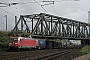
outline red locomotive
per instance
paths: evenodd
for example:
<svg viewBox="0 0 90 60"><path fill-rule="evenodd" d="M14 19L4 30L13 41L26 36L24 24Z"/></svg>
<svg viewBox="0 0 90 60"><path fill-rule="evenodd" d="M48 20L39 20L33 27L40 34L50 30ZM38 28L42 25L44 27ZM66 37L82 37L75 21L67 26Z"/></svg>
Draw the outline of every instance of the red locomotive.
<svg viewBox="0 0 90 60"><path fill-rule="evenodd" d="M32 48L36 48L36 43L35 39L26 38L22 37L10 37L9 46L10 51L12 49L20 49L24 48L27 49L25 48L31 49Z"/></svg>

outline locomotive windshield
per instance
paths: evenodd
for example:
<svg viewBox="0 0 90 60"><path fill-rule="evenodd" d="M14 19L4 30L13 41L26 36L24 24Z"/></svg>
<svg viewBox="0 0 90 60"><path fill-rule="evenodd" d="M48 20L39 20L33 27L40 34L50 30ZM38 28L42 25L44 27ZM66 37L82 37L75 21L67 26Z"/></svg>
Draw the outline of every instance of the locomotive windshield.
<svg viewBox="0 0 90 60"><path fill-rule="evenodd" d="M10 42L17 42L18 40L18 38L10 38Z"/></svg>

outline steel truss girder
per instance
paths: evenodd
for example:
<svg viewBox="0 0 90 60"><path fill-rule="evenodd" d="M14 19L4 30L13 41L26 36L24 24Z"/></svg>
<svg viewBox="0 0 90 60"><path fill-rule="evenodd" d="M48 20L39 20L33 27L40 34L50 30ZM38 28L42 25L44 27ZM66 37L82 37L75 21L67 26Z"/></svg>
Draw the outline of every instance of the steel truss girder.
<svg viewBox="0 0 90 60"><path fill-rule="evenodd" d="M32 29L31 34L31 36L37 35L40 36L38 35L45 36L52 36L50 37L54 36L58 37L56 36L63 38L64 37L68 38L66 37L71 38L79 38L77 39L82 38L89 38L89 24L87 23L82 22L70 19L65 18L52 15L43 13L39 13L41 14L26 15L21 15L20 18L17 23L13 30L14 31L18 29L16 29L21 19L22 24L21 22L21 31L23 31L23 21L24 23L26 26L26 27L25 31L30 32L30 29ZM31 27L27 24L25 19L23 18L29 18L31 20L32 24L32 28L28 28ZM33 26L34 21L36 21L35 26Z"/></svg>

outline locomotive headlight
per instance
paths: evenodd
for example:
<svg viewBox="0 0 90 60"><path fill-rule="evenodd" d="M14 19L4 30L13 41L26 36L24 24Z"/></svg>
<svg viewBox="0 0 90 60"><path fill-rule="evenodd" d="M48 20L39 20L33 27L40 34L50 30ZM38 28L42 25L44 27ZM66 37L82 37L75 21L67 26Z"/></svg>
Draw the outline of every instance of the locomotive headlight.
<svg viewBox="0 0 90 60"><path fill-rule="evenodd" d="M17 44L16 42L15 44Z"/></svg>
<svg viewBox="0 0 90 60"><path fill-rule="evenodd" d="M9 43L9 46L13 45L11 44L13 43Z"/></svg>
<svg viewBox="0 0 90 60"><path fill-rule="evenodd" d="M9 43L10 46L12 43Z"/></svg>

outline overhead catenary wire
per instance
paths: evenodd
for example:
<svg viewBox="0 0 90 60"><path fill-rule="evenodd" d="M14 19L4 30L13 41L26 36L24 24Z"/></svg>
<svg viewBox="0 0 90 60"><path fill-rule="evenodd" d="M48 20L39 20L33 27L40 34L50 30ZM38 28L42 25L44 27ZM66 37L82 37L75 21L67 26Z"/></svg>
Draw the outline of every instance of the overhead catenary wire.
<svg viewBox="0 0 90 60"><path fill-rule="evenodd" d="M54 1L48 0L47 1L45 0L39 2L53 2L51 3L42 5L40 6L50 5L55 13L57 14L57 13L51 4L54 4L56 2L62 2L63 0ZM71 0L74 1L80 1L78 0ZM67 0L65 0L65 1L66 1Z"/></svg>
<svg viewBox="0 0 90 60"><path fill-rule="evenodd" d="M34 0L36 2L31 2L19 3L8 3L10 4L2 3L9 6L10 8L11 5L22 4L34 3L36 3L44 9L44 11L48 13L48 11L44 8L36 1ZM14 7L17 9L19 8ZM21 12L23 12L22 10ZM7 0L5 0L5 1L6 1Z"/></svg>
<svg viewBox="0 0 90 60"><path fill-rule="evenodd" d="M8 7L6 6L0 6L1 7Z"/></svg>
<svg viewBox="0 0 90 60"><path fill-rule="evenodd" d="M0 9L1 10L13 16L17 16L15 15L14 14L7 11L1 8ZM18 15L17 18L19 18Z"/></svg>
<svg viewBox="0 0 90 60"><path fill-rule="evenodd" d="M47 5L51 6L51 7L56 15L57 13L54 8L53 8L51 4L54 4L54 2L54 1L47 0L49 1L42 1L43 3L46 2L53 2L53 3L45 4L41 6L43 6Z"/></svg>
<svg viewBox="0 0 90 60"><path fill-rule="evenodd" d="M17 16L15 15L14 14L7 11L1 8L0 9L1 10L13 16ZM11 27L13 26L9 25L7 26ZM18 16L17 18L19 18ZM4 24L3 22L2 24Z"/></svg>
<svg viewBox="0 0 90 60"><path fill-rule="evenodd" d="M37 4L43 8L45 12L46 11L48 13L46 9L41 6L38 2L34 0Z"/></svg>
<svg viewBox="0 0 90 60"><path fill-rule="evenodd" d="M40 5L37 1L33 0L36 2L31 2L19 3L12 3L15 4L25 4L32 3L36 3L44 9L48 14L48 11L43 7L41 6L43 5ZM50 5L55 13L57 14L55 10L52 6L53 5ZM52 2L62 2L60 1L49 1ZM14 6L14 8L18 9L18 8ZM24 13L22 10L18 10L20 11ZM41 1L44 2L49 2L47 1ZM7 0L5 0L5 1L6 1Z"/></svg>
<svg viewBox="0 0 90 60"><path fill-rule="evenodd" d="M39 2L49 2L50 4L50 2L54 3L57 2L68 1L76 1L76 2L81 0L54 0L56 1L52 0L54 1L48 0L50 1L46 0L48 1L44 0Z"/></svg>
<svg viewBox="0 0 90 60"><path fill-rule="evenodd" d="M53 7L51 6L53 5L50 5L55 13L57 14L57 13Z"/></svg>
<svg viewBox="0 0 90 60"><path fill-rule="evenodd" d="M57 13L51 4L50 5L51 7L55 13L56 15ZM53 3L54 5L54 1L52 1Z"/></svg>
<svg viewBox="0 0 90 60"><path fill-rule="evenodd" d="M55 10L52 6L51 4L54 4L56 2L62 2L62 0L60 1L52 1L48 0L48 1L45 0L45 1L44 0L42 1L41 2L52 2L53 3L41 5L41 6L50 5L54 12L57 14ZM77 0L75 0L75 1L76 1Z"/></svg>
<svg viewBox="0 0 90 60"><path fill-rule="evenodd" d="M0 8L0 10L1 10L13 16L17 16L7 11Z"/></svg>
<svg viewBox="0 0 90 60"><path fill-rule="evenodd" d="M0 8L1 10L13 16L17 16L5 10ZM17 9L19 8L15 7L13 7ZM36 3L35 1L34 3ZM20 11L20 10L19 9L19 11ZM23 11L22 10L22 12L23 12ZM18 16L18 18L19 18L19 17Z"/></svg>
<svg viewBox="0 0 90 60"><path fill-rule="evenodd" d="M26 13L25 12L21 10L14 6L13 5L14 8L22 12L22 13ZM7 0L5 0L5 1L9 3ZM10 7L10 6L9 5L9 7Z"/></svg>
<svg viewBox="0 0 90 60"><path fill-rule="evenodd" d="M1 10L13 16L17 16L15 15L14 14L7 11L1 8L0 9ZM9 4L4 4L7 5L6 7L8 7L8 5ZM17 9L19 8L15 7L13 7ZM19 3L22 4L26 4L24 3ZM27 3L29 3L28 1ZM35 1L34 3L36 3ZM3 4L3 3L2 2L2 4ZM43 7L42 6L42 8L43 8ZM19 9L19 11L20 11L20 10ZM19 18L19 17L18 16L18 18Z"/></svg>
<svg viewBox="0 0 90 60"><path fill-rule="evenodd" d="M12 5L23 4L35 3L37 2L28 2L22 3L14 2L12 3L0 3L1 4L8 5ZM8 2L9 1L7 1L7 2ZM6 0L5 0L5 1L6 1Z"/></svg>
<svg viewBox="0 0 90 60"><path fill-rule="evenodd" d="M54 1L42 1L43 3L46 2L52 2L52 3L41 5L42 6L54 4Z"/></svg>

